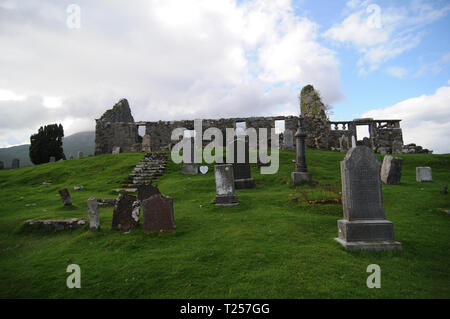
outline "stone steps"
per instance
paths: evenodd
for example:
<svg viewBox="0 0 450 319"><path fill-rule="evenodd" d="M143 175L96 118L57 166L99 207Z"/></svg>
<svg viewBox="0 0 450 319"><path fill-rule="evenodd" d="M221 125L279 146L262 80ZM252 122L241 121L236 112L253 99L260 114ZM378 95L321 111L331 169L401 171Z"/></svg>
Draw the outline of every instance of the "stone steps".
<svg viewBox="0 0 450 319"><path fill-rule="evenodd" d="M130 188L134 188L138 185L146 184L162 176L165 170L167 164L169 153L148 153L136 166L124 182L123 187Z"/></svg>

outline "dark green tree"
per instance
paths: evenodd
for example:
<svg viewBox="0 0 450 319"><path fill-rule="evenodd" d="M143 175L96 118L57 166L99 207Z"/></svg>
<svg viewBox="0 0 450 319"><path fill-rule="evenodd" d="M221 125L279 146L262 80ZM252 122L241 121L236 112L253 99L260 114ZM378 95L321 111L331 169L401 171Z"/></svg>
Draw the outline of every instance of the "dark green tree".
<svg viewBox="0 0 450 319"><path fill-rule="evenodd" d="M60 124L52 124L39 128L38 133L31 135L30 140L31 144L29 148L29 154L30 160L35 164L49 163L51 156L55 157L55 160L65 159L62 146L63 142L62 141L64 134L63 126Z"/></svg>

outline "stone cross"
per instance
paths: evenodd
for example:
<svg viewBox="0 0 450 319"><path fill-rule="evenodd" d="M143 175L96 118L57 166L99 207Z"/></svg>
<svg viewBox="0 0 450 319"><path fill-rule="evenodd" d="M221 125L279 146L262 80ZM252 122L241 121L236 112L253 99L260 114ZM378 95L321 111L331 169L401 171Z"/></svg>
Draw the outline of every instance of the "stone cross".
<svg viewBox="0 0 450 319"><path fill-rule="evenodd" d="M120 194L116 200L113 215L112 225L112 229L119 230L128 230L133 229L137 227L139 223L140 207L140 203L136 197L136 196L125 194Z"/></svg>
<svg viewBox="0 0 450 319"><path fill-rule="evenodd" d="M157 231L170 230L175 229L173 203L173 199L158 193L143 201L142 203L143 207L144 229L151 231Z"/></svg>
<svg viewBox="0 0 450 319"><path fill-rule="evenodd" d="M87 200L88 214L90 222L90 229L93 230L100 230L100 224L98 206L98 202L96 198L90 198Z"/></svg>
<svg viewBox="0 0 450 319"><path fill-rule="evenodd" d="M72 203L69 191L67 188L64 188L59 190L59 193L63 202L64 206L71 206L72 204Z"/></svg>
<svg viewBox="0 0 450 319"><path fill-rule="evenodd" d="M429 167L416 167L416 181L419 182L432 182L432 169Z"/></svg>
<svg viewBox="0 0 450 319"><path fill-rule="evenodd" d="M183 150L183 160L182 173L188 175L193 175L198 174L198 166L195 162L195 148L194 139L193 137L191 138L184 138L183 145L184 145ZM190 151L188 148L190 145Z"/></svg>
<svg viewBox="0 0 450 319"><path fill-rule="evenodd" d="M349 150L345 158L341 163L342 195L343 211L344 219L338 221L338 238L334 238L348 250L384 250L401 249L401 244L394 241L394 236L393 223L385 219L385 212L382 202L382 194L380 174L380 170L381 164L371 149L365 146L358 146Z"/></svg>
<svg viewBox="0 0 450 319"><path fill-rule="evenodd" d="M20 160L18 159L13 159L12 162L12 169L16 169L20 167Z"/></svg>
<svg viewBox="0 0 450 319"><path fill-rule="evenodd" d="M235 188L233 168L232 164L220 164L214 166L215 175L216 191L216 205L221 206L231 206L238 205L238 199L235 193Z"/></svg>
<svg viewBox="0 0 450 319"><path fill-rule="evenodd" d="M292 151L295 150L294 143L294 139L293 141L294 135L291 129L286 129L283 134L283 149L286 150Z"/></svg>
<svg viewBox="0 0 450 319"><path fill-rule="evenodd" d="M296 141L296 158L295 171L291 175L294 184L310 183L312 179L311 174L307 171L305 145L305 141L306 135L303 130L302 125L303 118L300 113L298 124L298 129L295 135Z"/></svg>
<svg viewBox="0 0 450 319"><path fill-rule="evenodd" d="M402 173L402 163L403 159L399 157L396 157L388 155L384 157L380 175L381 179L381 181L385 184L400 184L401 177Z"/></svg>

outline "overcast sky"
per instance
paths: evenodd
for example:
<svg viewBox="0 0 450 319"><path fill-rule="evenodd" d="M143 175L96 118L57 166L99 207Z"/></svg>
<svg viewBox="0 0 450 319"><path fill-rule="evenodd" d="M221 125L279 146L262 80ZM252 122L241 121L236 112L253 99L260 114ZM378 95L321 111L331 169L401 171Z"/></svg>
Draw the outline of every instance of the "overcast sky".
<svg viewBox="0 0 450 319"><path fill-rule="evenodd" d="M303 86L311 84L321 92L324 102L333 107L332 120L346 120L363 117L400 119L405 143L416 143L439 153L450 153L450 31L450 2L445 0L427 1L397 1L275 0L267 1L207 0L203 1L139 0L128 1L110 0L0 0L0 147L28 143L30 135L42 125L58 122L63 124L66 135L95 128L95 120L122 98L128 98L135 120L146 121L247 116L299 115L298 95ZM81 14L77 20L77 8Z"/></svg>

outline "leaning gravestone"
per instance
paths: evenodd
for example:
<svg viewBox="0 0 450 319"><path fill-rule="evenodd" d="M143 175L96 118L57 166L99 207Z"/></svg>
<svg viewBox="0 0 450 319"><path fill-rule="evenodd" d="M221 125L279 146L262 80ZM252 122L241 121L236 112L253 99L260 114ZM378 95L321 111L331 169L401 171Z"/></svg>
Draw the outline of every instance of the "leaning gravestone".
<svg viewBox="0 0 450 319"><path fill-rule="evenodd" d="M79 151L78 154L78 158L83 158L84 156L83 152Z"/></svg>
<svg viewBox="0 0 450 319"><path fill-rule="evenodd" d="M255 186L254 180L251 175L251 170L249 156L249 140L247 136L240 136L236 137L230 146L234 148L234 153L233 168L235 187L237 189L247 189L254 188Z"/></svg>
<svg viewBox="0 0 450 319"><path fill-rule="evenodd" d="M115 146L114 148L113 146L112 153L113 154L120 154L121 152L121 148L119 146Z"/></svg>
<svg viewBox="0 0 450 319"><path fill-rule="evenodd" d="M430 167L416 167L416 181L419 182L432 182L432 171Z"/></svg>
<svg viewBox="0 0 450 319"><path fill-rule="evenodd" d="M158 193L143 201L143 207L144 229L151 231L155 231L170 230L175 229L173 203L173 199Z"/></svg>
<svg viewBox="0 0 450 319"><path fill-rule="evenodd" d="M90 222L90 229L93 230L100 230L100 224L98 206L98 202L96 198L90 198L87 200L88 214Z"/></svg>
<svg viewBox="0 0 450 319"><path fill-rule="evenodd" d="M386 250L401 249L401 243L394 241L394 236L393 223L385 219L385 211L382 204L382 195L380 173L380 168L381 164L371 149L365 146L358 146L349 150L345 158L341 163L342 196L344 219L338 221L338 237L334 239L341 244L348 250Z"/></svg>
<svg viewBox="0 0 450 319"><path fill-rule="evenodd" d="M283 134L283 150L287 150L291 151L295 150L294 143L294 138L292 130L288 129L286 129Z"/></svg>
<svg viewBox="0 0 450 319"><path fill-rule="evenodd" d="M153 195L160 194L160 193L159 189L155 186L152 185L152 182L150 182L150 184L141 185L137 185L138 199L142 202L147 199L153 196Z"/></svg>
<svg viewBox="0 0 450 319"><path fill-rule="evenodd" d="M64 188L59 190L59 193L63 202L64 206L71 206L72 204L72 203L69 191L67 188Z"/></svg>
<svg viewBox="0 0 450 319"><path fill-rule="evenodd" d="M12 169L16 169L20 167L20 160L18 159L13 159L12 162Z"/></svg>
<svg viewBox="0 0 450 319"><path fill-rule="evenodd" d="M216 193L216 205L221 206L233 206L238 204L238 199L235 193L235 188L233 168L232 164L222 164L214 166L215 173Z"/></svg>
<svg viewBox="0 0 450 319"><path fill-rule="evenodd" d="M3 161L0 161L0 170L4 169L4 165Z"/></svg>
<svg viewBox="0 0 450 319"><path fill-rule="evenodd" d="M395 157L389 155L384 157L380 175L381 179L381 181L385 184L400 184L401 177L402 173L402 163L403 159L399 157Z"/></svg>
<svg viewBox="0 0 450 319"><path fill-rule="evenodd" d="M198 174L198 166L195 162L195 149L194 138L185 138L184 141L186 147L190 146L190 151L189 151L185 148L183 148L183 161L182 172L183 174L192 175Z"/></svg>
<svg viewBox="0 0 450 319"><path fill-rule="evenodd" d="M119 230L128 230L133 229L137 227L139 223L140 207L140 203L136 197L131 195L125 194L120 194L116 200L113 215L112 225L112 229Z"/></svg>

